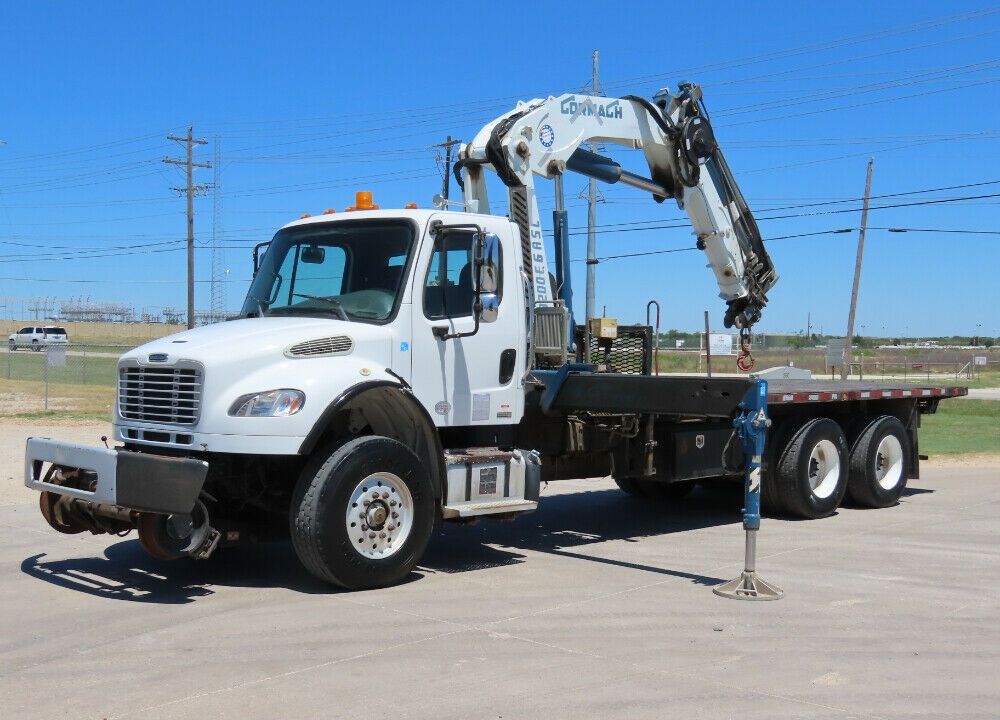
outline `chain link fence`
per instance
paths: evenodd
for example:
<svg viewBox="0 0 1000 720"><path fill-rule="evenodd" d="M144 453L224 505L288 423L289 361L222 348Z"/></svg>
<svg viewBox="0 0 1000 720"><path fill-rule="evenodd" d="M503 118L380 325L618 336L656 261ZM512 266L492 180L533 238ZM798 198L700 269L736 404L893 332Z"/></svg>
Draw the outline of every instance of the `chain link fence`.
<svg viewBox="0 0 1000 720"><path fill-rule="evenodd" d="M118 357L133 346L73 344L64 344L43 345L13 350L6 348L0 366L0 376L13 382L40 383L44 388L44 409L48 411L50 394L55 386L88 386L96 388L106 388L112 398L116 381L116 369Z"/></svg>

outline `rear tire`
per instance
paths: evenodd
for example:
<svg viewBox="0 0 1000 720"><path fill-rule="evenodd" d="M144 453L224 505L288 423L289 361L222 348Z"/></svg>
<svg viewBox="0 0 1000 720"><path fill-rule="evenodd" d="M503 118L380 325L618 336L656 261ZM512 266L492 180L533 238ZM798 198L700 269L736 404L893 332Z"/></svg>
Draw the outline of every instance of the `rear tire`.
<svg viewBox="0 0 1000 720"><path fill-rule="evenodd" d="M417 456L407 447L393 439L379 436L359 437L319 455L303 471L295 490L290 510L290 527L294 549L304 567L319 579L351 590L381 587L399 582L409 574L422 556L432 531L434 514L434 496L428 475Z"/></svg>
<svg viewBox="0 0 1000 720"><path fill-rule="evenodd" d="M643 495L655 501L668 502L678 502L686 498L694 489L697 485L697 481L691 480L667 483L648 480L639 480L637 483Z"/></svg>
<svg viewBox="0 0 1000 720"><path fill-rule="evenodd" d="M848 493L855 503L865 507L882 508L897 504L900 497L905 488L909 472L910 442L906 429L895 416L882 416L874 419L861 431L850 452L850 473L848 483Z"/></svg>
<svg viewBox="0 0 1000 720"><path fill-rule="evenodd" d="M670 483L659 482L651 480L628 477L614 477L615 484L624 492L634 497L641 498L646 498L656 501L679 501L687 497L695 488L697 481L681 481Z"/></svg>
<svg viewBox="0 0 1000 720"><path fill-rule="evenodd" d="M640 488L636 479L628 477L613 477L614 481L621 490L631 496L640 497L645 496Z"/></svg>
<svg viewBox="0 0 1000 720"><path fill-rule="evenodd" d="M847 441L838 423L826 418L816 418L808 421L794 432L785 446L778 449L775 475L772 482L782 508L789 514L803 518L816 519L831 515L840 504L847 490L848 468L848 452Z"/></svg>
<svg viewBox="0 0 1000 720"><path fill-rule="evenodd" d="M761 506L763 511L773 515L781 515L788 512L783 503L777 487L777 471L778 459L786 446L791 435L801 427L801 423L790 419L778 423L768 432L764 455L762 459Z"/></svg>

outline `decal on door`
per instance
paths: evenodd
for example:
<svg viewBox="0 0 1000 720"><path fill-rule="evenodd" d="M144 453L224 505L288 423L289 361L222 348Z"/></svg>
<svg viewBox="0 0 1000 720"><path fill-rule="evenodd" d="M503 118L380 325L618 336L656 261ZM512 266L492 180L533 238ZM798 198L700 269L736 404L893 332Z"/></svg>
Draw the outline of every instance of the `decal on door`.
<svg viewBox="0 0 1000 720"><path fill-rule="evenodd" d="M472 412L471 421L484 421L489 419L490 405L490 395L487 393L483 394L473 394L472 399Z"/></svg>

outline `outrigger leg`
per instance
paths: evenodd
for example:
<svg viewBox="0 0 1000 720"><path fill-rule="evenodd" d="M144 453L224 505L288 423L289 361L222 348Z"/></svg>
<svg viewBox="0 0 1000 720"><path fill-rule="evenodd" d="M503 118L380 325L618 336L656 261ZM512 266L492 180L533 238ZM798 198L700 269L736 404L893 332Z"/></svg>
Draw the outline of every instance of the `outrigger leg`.
<svg viewBox="0 0 1000 720"><path fill-rule="evenodd" d="M755 569L756 553L756 534L760 526L760 507L761 463L770 419L767 415L767 382L759 378L740 404L741 413L734 421L734 425L743 443L746 465L745 501L743 511L743 525L746 533L745 548L745 567L741 576L714 588L714 593L725 598L747 600L775 600L783 597L783 591L757 577Z"/></svg>

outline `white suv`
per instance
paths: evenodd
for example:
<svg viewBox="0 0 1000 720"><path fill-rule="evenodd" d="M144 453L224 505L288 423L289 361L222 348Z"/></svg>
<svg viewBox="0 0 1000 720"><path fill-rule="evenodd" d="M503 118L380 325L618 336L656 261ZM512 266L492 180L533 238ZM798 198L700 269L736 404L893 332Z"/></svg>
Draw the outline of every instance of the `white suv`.
<svg viewBox="0 0 1000 720"><path fill-rule="evenodd" d="M29 347L38 352L45 345L68 344L68 337L64 328L55 326L27 326L22 328L16 333L9 335L8 342L10 352L22 347Z"/></svg>

